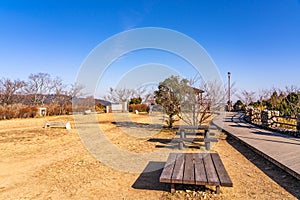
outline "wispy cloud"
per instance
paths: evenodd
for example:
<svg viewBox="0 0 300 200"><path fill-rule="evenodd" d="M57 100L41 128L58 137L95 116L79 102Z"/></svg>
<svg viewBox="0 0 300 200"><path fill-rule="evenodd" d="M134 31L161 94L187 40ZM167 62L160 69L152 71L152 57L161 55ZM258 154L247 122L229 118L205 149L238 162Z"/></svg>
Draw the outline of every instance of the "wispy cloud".
<svg viewBox="0 0 300 200"><path fill-rule="evenodd" d="M120 13L120 18L122 29L127 30L131 29L136 27L143 22L144 18L150 13L155 3L155 1L145 1L147 2L142 2L142 4L138 6L135 6L135 8L130 7Z"/></svg>

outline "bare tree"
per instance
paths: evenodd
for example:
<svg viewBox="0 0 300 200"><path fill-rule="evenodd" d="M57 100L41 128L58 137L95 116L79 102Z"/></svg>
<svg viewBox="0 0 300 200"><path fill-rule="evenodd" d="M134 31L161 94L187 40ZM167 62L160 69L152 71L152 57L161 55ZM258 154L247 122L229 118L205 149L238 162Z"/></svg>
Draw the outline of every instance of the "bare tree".
<svg viewBox="0 0 300 200"><path fill-rule="evenodd" d="M224 110L226 103L226 93L227 95L226 87L221 83L217 81L208 81L204 82L204 80L199 87L203 90L201 106L199 112L199 125L200 125L210 118L214 112L219 112ZM232 94L234 94L233 87L232 88Z"/></svg>
<svg viewBox="0 0 300 200"><path fill-rule="evenodd" d="M264 101L265 99L265 101L269 99L272 94L272 91L267 89L260 89L258 92L258 98L260 102Z"/></svg>
<svg viewBox="0 0 300 200"><path fill-rule="evenodd" d="M140 88L134 90L133 96L136 98L142 98L143 103L145 103L150 104L155 102L154 96L154 92L156 89L157 88L152 86L154 85L146 85L139 87Z"/></svg>
<svg viewBox="0 0 300 200"><path fill-rule="evenodd" d="M154 94L154 90L150 92L148 92L148 93L144 95L144 100L143 100L145 103L152 104L155 102Z"/></svg>
<svg viewBox="0 0 300 200"><path fill-rule="evenodd" d="M3 77L0 81L0 104L3 106L9 105L14 103L18 103L19 100L18 95L20 95L21 91L22 88L26 85L24 81L16 80L12 80L4 78Z"/></svg>
<svg viewBox="0 0 300 200"><path fill-rule="evenodd" d="M132 90L133 94L131 94L135 97L139 97L144 98L146 91L147 93L147 88L143 86L141 87L137 88L139 89Z"/></svg>
<svg viewBox="0 0 300 200"><path fill-rule="evenodd" d="M52 84L50 75L47 73L39 73L35 74L30 74L28 83L27 84L27 88L26 86L25 90L27 94L32 95L32 99L31 100L33 105L39 105L39 104L43 105L46 98L46 95L51 93L52 88Z"/></svg>
<svg viewBox="0 0 300 200"><path fill-rule="evenodd" d="M108 93L109 94L104 97L105 99L106 100L111 101L117 103L128 101L132 98L135 93L135 91L131 89L125 89L127 88L120 89L116 89L110 88Z"/></svg>
<svg viewBox="0 0 300 200"><path fill-rule="evenodd" d="M69 99L67 91L66 92L67 85L63 84L63 82L61 78L57 77L56 78L52 80L51 87L53 94L52 93L51 103L59 107L59 113L57 114L64 114L64 107L71 103Z"/></svg>
<svg viewBox="0 0 300 200"><path fill-rule="evenodd" d="M80 96L84 96L85 94L81 91L86 87L77 83L73 83L75 84L71 84L70 88L71 89L67 90L67 96L69 96L70 100L74 99L75 98L79 98Z"/></svg>
<svg viewBox="0 0 300 200"><path fill-rule="evenodd" d="M299 93L300 92L300 88L298 86L292 85L290 86L286 86L285 89L285 94L287 95L291 93Z"/></svg>
<svg viewBox="0 0 300 200"><path fill-rule="evenodd" d="M239 97L246 105L247 106L252 102L255 100L255 92L251 91L243 90L241 93L241 95Z"/></svg>
<svg viewBox="0 0 300 200"><path fill-rule="evenodd" d="M58 105L60 110L59 113L60 114L64 114L64 109L66 106L71 104L73 100L76 102L76 99L84 94L81 93L84 87L84 86L76 84L77 83L73 84L69 87L67 85L63 84L62 80L59 78L57 78L53 80L53 86L54 96L52 100L52 102Z"/></svg>

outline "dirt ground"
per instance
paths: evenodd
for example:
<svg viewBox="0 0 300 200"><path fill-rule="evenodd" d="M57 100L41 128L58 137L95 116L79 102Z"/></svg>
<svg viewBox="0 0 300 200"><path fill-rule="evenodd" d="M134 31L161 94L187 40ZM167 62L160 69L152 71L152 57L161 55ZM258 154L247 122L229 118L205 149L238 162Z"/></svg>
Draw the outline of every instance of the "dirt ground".
<svg viewBox="0 0 300 200"><path fill-rule="evenodd" d="M169 193L169 187L158 182L161 170L147 173L134 173L119 171L108 166L96 159L87 151L80 138L74 124L73 116L61 116L59 117L52 117L29 119L18 119L6 121L0 121L0 150L1 154L0 167L0 199L300 199L300 181L291 176L253 152L243 145L219 132L220 139L211 150L218 152L233 182L233 187L221 187L221 194L215 196L213 187L203 187L177 186L177 192L173 194ZM175 136L175 131L163 129L159 127L150 127L152 132L146 137L141 137L126 134L126 132L133 132L146 135L145 130L150 130L148 124L152 122L147 115L129 115L131 121L120 121L115 124L116 116L112 114L98 114L99 126L109 140L119 148L131 152L139 153L156 151L158 148L167 147L171 150L177 146L165 142ZM68 130L56 128L43 128L45 121L71 121L72 130ZM164 166L163 162L152 161L148 165ZM202 148L190 148L191 151L198 151Z"/></svg>

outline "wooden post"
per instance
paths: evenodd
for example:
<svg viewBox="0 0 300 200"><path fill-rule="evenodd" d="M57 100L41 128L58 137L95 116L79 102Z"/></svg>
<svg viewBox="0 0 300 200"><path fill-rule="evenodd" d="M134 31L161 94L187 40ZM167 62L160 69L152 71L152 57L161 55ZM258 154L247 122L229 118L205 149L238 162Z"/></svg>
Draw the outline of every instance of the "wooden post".
<svg viewBox="0 0 300 200"><path fill-rule="evenodd" d="M297 129L300 133L300 114L298 114L297 117Z"/></svg>
<svg viewBox="0 0 300 200"><path fill-rule="evenodd" d="M204 137L205 149L208 151L210 151L210 141L211 143L209 135L210 134L208 130L206 132L206 129L204 133Z"/></svg>
<svg viewBox="0 0 300 200"><path fill-rule="evenodd" d="M208 137L209 133L208 131L210 131L205 129L204 132L204 136L205 138Z"/></svg>
<svg viewBox="0 0 300 200"><path fill-rule="evenodd" d="M269 117L270 119L269 115L270 111L266 110L262 110L264 111L261 111L261 120L262 126L267 127L269 126Z"/></svg>
<svg viewBox="0 0 300 200"><path fill-rule="evenodd" d="M171 188L171 193L175 193L175 184L173 183L172 182L170 186Z"/></svg>
<svg viewBox="0 0 300 200"><path fill-rule="evenodd" d="M180 130L180 138L185 138L185 134L184 130Z"/></svg>
<svg viewBox="0 0 300 200"><path fill-rule="evenodd" d="M180 132L180 137L179 146L179 150L182 150L184 145L183 140L185 138L185 134L184 130L181 129Z"/></svg>
<svg viewBox="0 0 300 200"><path fill-rule="evenodd" d="M210 149L210 141L209 140L205 140L205 148L208 152Z"/></svg>
<svg viewBox="0 0 300 200"><path fill-rule="evenodd" d="M182 150L183 148L183 141L181 141L183 140L179 141L178 145L179 143L179 150Z"/></svg>
<svg viewBox="0 0 300 200"><path fill-rule="evenodd" d="M218 186L220 185L216 186L216 194L220 194L220 186Z"/></svg>

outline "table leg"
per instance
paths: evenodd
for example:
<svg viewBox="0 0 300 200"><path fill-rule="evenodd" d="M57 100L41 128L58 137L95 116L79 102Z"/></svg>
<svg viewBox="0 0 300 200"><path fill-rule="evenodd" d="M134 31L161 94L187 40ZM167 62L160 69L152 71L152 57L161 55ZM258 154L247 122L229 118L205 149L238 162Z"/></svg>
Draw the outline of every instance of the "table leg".
<svg viewBox="0 0 300 200"><path fill-rule="evenodd" d="M216 194L220 194L220 186L218 186L220 185L216 186Z"/></svg>
<svg viewBox="0 0 300 200"><path fill-rule="evenodd" d="M177 144L179 144L179 150L182 150L183 148L183 141L181 141Z"/></svg>
<svg viewBox="0 0 300 200"><path fill-rule="evenodd" d="M205 148L208 152L210 149L210 141L205 141Z"/></svg>
<svg viewBox="0 0 300 200"><path fill-rule="evenodd" d="M205 130L204 133L204 137L205 139L208 135L208 130Z"/></svg>
<svg viewBox="0 0 300 200"><path fill-rule="evenodd" d="M181 141L179 143L179 150L182 150L184 145L183 140L185 138L185 134L184 130L180 130L180 137Z"/></svg>
<svg viewBox="0 0 300 200"><path fill-rule="evenodd" d="M210 145L209 134L208 130L205 130L204 140L205 142L205 148L208 152L210 149Z"/></svg>
<svg viewBox="0 0 300 200"><path fill-rule="evenodd" d="M180 138L185 138L185 132L182 130L180 130Z"/></svg>
<svg viewBox="0 0 300 200"><path fill-rule="evenodd" d="M171 193L175 193L175 184L173 183L171 183Z"/></svg>

